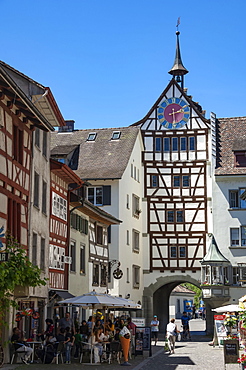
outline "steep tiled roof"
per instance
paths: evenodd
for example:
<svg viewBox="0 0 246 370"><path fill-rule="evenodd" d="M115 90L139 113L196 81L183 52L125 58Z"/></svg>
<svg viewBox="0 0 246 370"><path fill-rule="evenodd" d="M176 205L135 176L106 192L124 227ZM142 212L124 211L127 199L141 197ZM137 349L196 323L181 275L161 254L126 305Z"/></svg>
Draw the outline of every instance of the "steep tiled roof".
<svg viewBox="0 0 246 370"><path fill-rule="evenodd" d="M51 136L51 150L56 152L57 155L59 151L58 147L66 145L80 145L80 156L78 164L78 169L75 171L78 176L83 179L112 179L121 178L127 165L134 145L138 134L140 130L138 127L130 127L83 130L79 130L67 133L61 132L53 132ZM116 140L110 140L114 131L121 131L120 139ZM97 133L95 141L87 141L89 133Z"/></svg>
<svg viewBox="0 0 246 370"><path fill-rule="evenodd" d="M234 151L246 151L246 117L234 117L232 118L219 118L217 121L217 164L215 174L218 175L246 174L246 167L234 167Z"/></svg>
<svg viewBox="0 0 246 370"><path fill-rule="evenodd" d="M176 286L173 290L172 293L185 293L194 294L195 296L195 292L181 285Z"/></svg>

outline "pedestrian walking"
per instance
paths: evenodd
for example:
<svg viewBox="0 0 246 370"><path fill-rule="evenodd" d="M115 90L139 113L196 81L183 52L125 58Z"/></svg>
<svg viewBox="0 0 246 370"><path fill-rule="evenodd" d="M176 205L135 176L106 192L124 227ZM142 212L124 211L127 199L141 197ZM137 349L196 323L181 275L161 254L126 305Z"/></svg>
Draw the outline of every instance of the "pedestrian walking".
<svg viewBox="0 0 246 370"><path fill-rule="evenodd" d="M157 315L155 315L154 314L153 319L151 322L152 339L154 339L155 343L155 347L156 345L158 340L159 326L159 320L157 319Z"/></svg>
<svg viewBox="0 0 246 370"><path fill-rule="evenodd" d="M174 353L175 348L176 336L178 335L178 331L177 327L175 323L175 319L173 317L167 325L166 330L166 335L168 342L169 354Z"/></svg>

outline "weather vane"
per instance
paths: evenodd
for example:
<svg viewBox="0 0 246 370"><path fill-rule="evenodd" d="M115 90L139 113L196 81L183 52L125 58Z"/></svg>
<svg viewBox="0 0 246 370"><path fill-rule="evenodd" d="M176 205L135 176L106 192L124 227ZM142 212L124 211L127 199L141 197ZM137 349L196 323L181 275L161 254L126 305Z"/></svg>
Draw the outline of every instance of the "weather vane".
<svg viewBox="0 0 246 370"><path fill-rule="evenodd" d="M177 25L176 26L178 32L178 28L180 24L180 17L178 17L177 21Z"/></svg>

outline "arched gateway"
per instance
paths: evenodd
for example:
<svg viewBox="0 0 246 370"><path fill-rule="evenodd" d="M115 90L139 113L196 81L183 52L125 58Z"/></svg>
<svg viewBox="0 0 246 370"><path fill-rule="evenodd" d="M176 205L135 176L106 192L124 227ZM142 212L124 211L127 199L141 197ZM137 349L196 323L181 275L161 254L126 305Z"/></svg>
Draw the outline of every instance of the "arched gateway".
<svg viewBox="0 0 246 370"><path fill-rule="evenodd" d="M153 315L157 315L160 322L160 331L164 332L167 324L169 320L169 301L170 295L173 289L178 285L182 283L187 282L192 284L196 286L200 285L198 281L194 278L188 275L177 274L170 276L161 276L157 278L155 282L144 288L143 297L143 314L146 319L148 325L152 319Z"/></svg>
<svg viewBox="0 0 246 370"><path fill-rule="evenodd" d="M145 149L142 159L144 170L144 198L142 203L143 209L147 217L146 233L143 234L144 266L143 271L144 277L143 312L149 322L153 314L157 314L160 320L161 329L163 331L168 320L168 307L170 294L174 287L183 282L189 282L197 286L200 285L201 266L200 262L206 254L206 246L208 242L208 232L211 215L211 169L213 158L212 147L211 143L213 130L210 121L205 118L201 106L192 100L184 86L184 75L188 73L182 63L179 44L179 32L176 32L177 38L176 54L173 67L169 72L173 77L171 81L145 117L133 125L141 128Z"/></svg>

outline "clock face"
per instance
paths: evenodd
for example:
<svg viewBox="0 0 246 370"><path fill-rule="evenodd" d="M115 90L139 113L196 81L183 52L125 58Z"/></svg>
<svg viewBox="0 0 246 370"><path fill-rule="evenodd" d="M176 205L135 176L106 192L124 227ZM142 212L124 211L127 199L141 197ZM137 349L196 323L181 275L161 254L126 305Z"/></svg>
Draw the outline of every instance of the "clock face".
<svg viewBox="0 0 246 370"><path fill-rule="evenodd" d="M168 129L177 128L177 129L182 127L188 122L190 115L190 109L188 104L183 100L179 98L170 98L163 101L158 108L158 109L157 113L159 122Z"/></svg>

